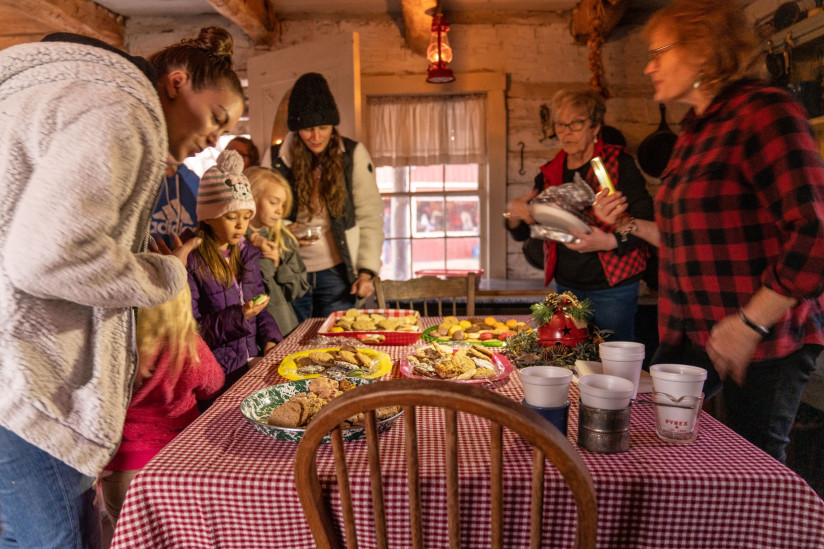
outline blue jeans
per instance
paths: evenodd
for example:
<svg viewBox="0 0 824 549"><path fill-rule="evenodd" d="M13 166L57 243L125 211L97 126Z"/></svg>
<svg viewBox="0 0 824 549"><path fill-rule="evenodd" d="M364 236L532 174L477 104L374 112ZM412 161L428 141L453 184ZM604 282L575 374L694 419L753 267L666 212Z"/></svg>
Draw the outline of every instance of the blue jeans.
<svg viewBox="0 0 824 549"><path fill-rule="evenodd" d="M594 310L593 322L600 330L609 330L614 333L607 340L614 341L635 341L635 320L640 282L636 282L626 285L599 290L580 290L560 285L556 286L558 294L569 291L580 300L588 298L592 303Z"/></svg>
<svg viewBox="0 0 824 549"><path fill-rule="evenodd" d="M733 430L782 463L786 461L786 448L799 405L804 387L815 367L815 362L823 347L816 345L805 345L798 351L785 357L755 362L750 365L742 387L730 380L721 381L704 349L688 343L679 346L659 345L651 363L673 363L699 366L709 371L704 385L705 401L723 390L726 423Z"/></svg>
<svg viewBox="0 0 824 549"><path fill-rule="evenodd" d="M307 273L310 288L308 292L303 296L292 301L291 303L299 323L310 317L326 317L335 311L348 309L354 307L356 302L356 296L350 294L351 288L345 273L345 265L342 263L332 268L320 271Z"/></svg>
<svg viewBox="0 0 824 549"><path fill-rule="evenodd" d="M0 427L0 516L2 520L2 533L0 537L0 548L75 549L96 549L100 547L100 532L99 515L94 506L93 478L83 474L24 440L7 429Z"/></svg>

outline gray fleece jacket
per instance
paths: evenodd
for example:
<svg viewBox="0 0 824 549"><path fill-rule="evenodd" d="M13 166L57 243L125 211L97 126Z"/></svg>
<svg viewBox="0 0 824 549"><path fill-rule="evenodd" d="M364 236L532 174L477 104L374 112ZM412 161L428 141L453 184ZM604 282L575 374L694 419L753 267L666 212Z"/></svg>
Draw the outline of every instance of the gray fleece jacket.
<svg viewBox="0 0 824 549"><path fill-rule="evenodd" d="M0 350L0 425L85 474L95 476L114 453L120 440L136 362L133 307L152 307L169 299L186 285L186 269L175 257L144 253L149 220L164 170L167 151L166 125L157 93L149 79L125 57L91 46L58 42L25 44L0 51Z"/></svg>

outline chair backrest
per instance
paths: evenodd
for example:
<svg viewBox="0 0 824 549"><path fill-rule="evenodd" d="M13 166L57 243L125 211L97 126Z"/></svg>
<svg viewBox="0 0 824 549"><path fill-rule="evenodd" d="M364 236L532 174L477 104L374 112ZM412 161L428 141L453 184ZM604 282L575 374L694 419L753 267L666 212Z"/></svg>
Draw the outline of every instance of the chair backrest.
<svg viewBox="0 0 824 549"><path fill-rule="evenodd" d="M374 409L398 404L403 407L403 422L408 483L410 523L413 548L423 549L422 506L418 459L418 441L415 406L443 408L445 431L449 547L460 547L460 516L458 470L458 411L490 419L490 489L492 538L488 547L503 548L503 427L512 430L533 447L532 483L530 516L531 548L542 547L545 458L549 460L559 471L572 492L577 510L576 548L596 547L597 507L594 486L586 466L566 438L547 420L515 401L484 388L440 380L397 379L362 385L336 398L313 417L297 448L295 475L297 489L306 518L319 548L335 548L343 546L323 495L314 456L325 435L330 432L342 510L347 548L357 548L357 535L343 440L340 425L343 420L361 412L365 413L366 436L376 541L379 548L388 548L377 423ZM399 421L392 429L401 428Z"/></svg>
<svg viewBox="0 0 824 549"><path fill-rule="evenodd" d="M444 299L452 304L452 315L457 315L457 302L462 298L466 298L466 315L471 316L475 314L475 290L476 284L475 273L468 273L466 277L455 277L441 278L432 276L420 277L404 281L390 280L381 280L378 276L373 279L378 304L379 308L413 308L413 302L417 300L423 300L424 309L423 316L429 316L427 300L436 299L438 309L437 316L444 316L443 307Z"/></svg>

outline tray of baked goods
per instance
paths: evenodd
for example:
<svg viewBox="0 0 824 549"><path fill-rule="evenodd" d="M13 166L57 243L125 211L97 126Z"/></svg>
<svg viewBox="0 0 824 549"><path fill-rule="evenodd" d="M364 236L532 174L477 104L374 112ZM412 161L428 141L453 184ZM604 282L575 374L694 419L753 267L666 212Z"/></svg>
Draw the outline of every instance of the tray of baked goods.
<svg viewBox="0 0 824 549"><path fill-rule="evenodd" d="M526 323L512 318L502 321L492 316L488 316L482 319L478 318L461 320L453 316L446 316L439 325L427 328L422 335L422 340L448 344L455 343L459 344L474 343L489 347L497 347L504 346L508 338L519 332L532 329Z"/></svg>
<svg viewBox="0 0 824 549"><path fill-rule="evenodd" d="M339 336L351 337L358 339L363 343L375 345L409 345L418 340L423 331L418 311L410 309L357 309L353 308L345 311L336 311L329 315L319 329L319 335L334 337Z"/></svg>

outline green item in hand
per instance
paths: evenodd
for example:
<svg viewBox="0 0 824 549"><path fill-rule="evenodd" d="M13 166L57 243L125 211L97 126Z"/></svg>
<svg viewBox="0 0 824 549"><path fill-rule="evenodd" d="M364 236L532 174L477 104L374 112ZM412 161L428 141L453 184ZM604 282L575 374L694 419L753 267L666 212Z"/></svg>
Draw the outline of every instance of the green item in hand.
<svg viewBox="0 0 824 549"><path fill-rule="evenodd" d="M261 303L267 298L267 294L263 293L262 293L252 299L253 305L257 305Z"/></svg>

